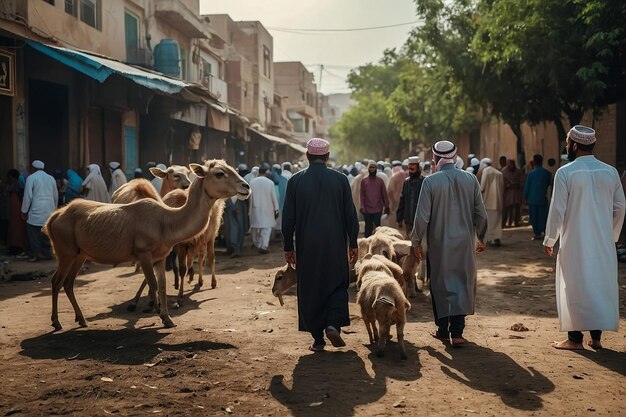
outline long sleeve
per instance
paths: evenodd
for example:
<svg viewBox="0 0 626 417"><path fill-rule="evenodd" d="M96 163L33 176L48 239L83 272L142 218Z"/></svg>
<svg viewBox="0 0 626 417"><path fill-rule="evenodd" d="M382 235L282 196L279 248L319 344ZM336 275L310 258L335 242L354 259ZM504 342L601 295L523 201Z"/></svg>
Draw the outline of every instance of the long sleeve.
<svg viewBox="0 0 626 417"><path fill-rule="evenodd" d="M485 233L486 235L488 225L486 212L482 196L481 188L476 181L474 196L473 221L476 232L477 237L481 242L484 241Z"/></svg>
<svg viewBox="0 0 626 417"><path fill-rule="evenodd" d="M362 213L364 211L365 203L365 197L366 193L365 190L367 183L366 178L364 178L361 180L360 189L360 205Z"/></svg>
<svg viewBox="0 0 626 417"><path fill-rule="evenodd" d="M59 196L57 187L55 186L53 189L53 195L54 207L58 207L58 204Z"/></svg>
<svg viewBox="0 0 626 417"><path fill-rule="evenodd" d="M24 194L21 208L21 212L25 214L29 211L31 205L33 194L33 186L34 188L33 181L34 183L32 176L28 178L27 179L25 185Z"/></svg>
<svg viewBox="0 0 626 417"><path fill-rule="evenodd" d="M527 201L528 201L530 188L531 177L532 176L528 175L525 182L523 192L523 199Z"/></svg>
<svg viewBox="0 0 626 417"><path fill-rule="evenodd" d="M568 198L568 193L565 175L562 171L557 171L554 183L552 200L550 206L545 233L544 246L553 247L560 236L562 228L566 210ZM623 200L623 191L622 193L622 202Z"/></svg>
<svg viewBox="0 0 626 417"><path fill-rule="evenodd" d="M618 178L616 182L616 188L614 193L613 206L613 225L614 241L617 242L620 236L625 215L625 209L626 205L623 187L622 187L621 183Z"/></svg>
<svg viewBox="0 0 626 417"><path fill-rule="evenodd" d="M276 187L272 187L272 202L274 211L279 211L279 205L277 195L275 188Z"/></svg>
<svg viewBox="0 0 626 417"><path fill-rule="evenodd" d="M416 247L420 246L422 241L427 233L431 215L432 203L432 198L429 181L424 181L421 188L415 215L411 237L412 246Z"/></svg>
<svg viewBox="0 0 626 417"><path fill-rule="evenodd" d="M283 207L282 220L282 226L281 228L283 236L284 247L284 251L294 251L294 246L293 239L295 230L296 218L295 189L294 181L289 181L287 185L285 202Z"/></svg>
<svg viewBox="0 0 626 417"><path fill-rule="evenodd" d="M408 181L405 181L403 184L400 198L398 208L396 212L396 217L398 222L404 221L405 197L406 192L408 187L407 188Z"/></svg>
<svg viewBox="0 0 626 417"><path fill-rule="evenodd" d="M384 204L384 208L389 208L389 202L387 190L383 181L381 185L381 192L383 199Z"/></svg>
<svg viewBox="0 0 626 417"><path fill-rule="evenodd" d="M359 226L358 219L356 211L352 198L350 186L346 179L343 192L344 220L347 230L349 241L349 248L358 248L357 240L359 231ZM283 222L284 225L284 219Z"/></svg>

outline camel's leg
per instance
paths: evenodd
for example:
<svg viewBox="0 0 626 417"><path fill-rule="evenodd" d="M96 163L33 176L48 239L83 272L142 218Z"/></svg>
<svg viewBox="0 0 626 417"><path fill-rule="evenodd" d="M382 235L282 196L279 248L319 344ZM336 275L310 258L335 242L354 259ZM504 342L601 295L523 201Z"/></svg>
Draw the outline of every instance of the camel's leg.
<svg viewBox="0 0 626 417"><path fill-rule="evenodd" d="M57 260L58 264L57 269L54 274L51 281L52 287L52 312L51 316L52 326L57 330L61 330L62 327L58 319L58 295L70 269L75 259L71 257L62 257L57 254Z"/></svg>
<svg viewBox="0 0 626 417"><path fill-rule="evenodd" d="M64 288L65 292L73 307L75 314L75 321L82 327L88 327L82 312L78 304L73 291L75 279L85 261L85 257L77 257L74 261L68 273L64 283Z"/></svg>
<svg viewBox="0 0 626 417"><path fill-rule="evenodd" d="M203 277L204 267L206 260L206 245L202 245L202 246L198 252L198 282L197 287L199 288L203 286Z"/></svg>
<svg viewBox="0 0 626 417"><path fill-rule="evenodd" d="M140 288L134 300L135 305L136 305L146 283L148 284L149 288L149 293L151 300L153 300L155 309L158 313L159 309L158 301L156 296L157 286L157 280L154 273L152 258L150 253L146 253L138 256L138 259L144 272L144 282ZM163 259L163 267L165 261Z"/></svg>
<svg viewBox="0 0 626 417"><path fill-rule="evenodd" d="M172 263L172 269L174 273L174 288L177 289L179 288L179 265L183 265L180 261L180 255L178 255L178 244L176 248L168 256L170 259ZM177 262L177 257L179 260L178 265ZM183 275L184 277L184 273L183 271Z"/></svg>
<svg viewBox="0 0 626 417"><path fill-rule="evenodd" d="M193 282L194 274L195 273L194 268L194 262L197 251L197 248L193 247L189 247L188 246L186 255L185 264L187 270L188 280L189 283Z"/></svg>
<svg viewBox="0 0 626 417"><path fill-rule="evenodd" d="M178 254L178 258L182 273L180 277L180 285L177 298L176 308L180 308L183 304L185 275L189 270L189 258L191 255L191 262L193 262L193 252L188 248L182 248L182 247L177 250Z"/></svg>
<svg viewBox="0 0 626 417"><path fill-rule="evenodd" d="M179 278L181 282L184 280L187 273L186 254L187 256L187 247L180 244L175 246L175 250L177 259L177 271L179 271L179 275L175 276L176 282L175 289L179 289Z"/></svg>
<svg viewBox="0 0 626 417"><path fill-rule="evenodd" d="M147 284L147 282L145 278L144 278L135 296L131 302L127 307L128 312L129 311L135 311L139 300Z"/></svg>
<svg viewBox="0 0 626 417"><path fill-rule="evenodd" d="M159 296L160 316L165 327L170 328L176 326L171 319L168 312L167 299L166 287L165 266L165 260L163 259L156 262L155 264L157 275L157 285Z"/></svg>
<svg viewBox="0 0 626 417"><path fill-rule="evenodd" d="M215 243L215 239L213 238L208 242L207 246L208 254L208 262L210 266L211 270L212 279L211 280L211 288L216 288L217 284L215 270L215 249L214 245Z"/></svg>

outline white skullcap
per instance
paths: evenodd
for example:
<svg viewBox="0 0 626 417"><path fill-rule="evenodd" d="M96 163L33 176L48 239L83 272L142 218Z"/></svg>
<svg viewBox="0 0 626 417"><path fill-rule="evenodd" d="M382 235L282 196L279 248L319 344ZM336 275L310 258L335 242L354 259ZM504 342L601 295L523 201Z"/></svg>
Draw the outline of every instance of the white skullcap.
<svg viewBox="0 0 626 417"><path fill-rule="evenodd" d="M166 170L167 169L166 165L165 165L161 163L160 163L156 165L156 168L163 170Z"/></svg>
<svg viewBox="0 0 626 417"><path fill-rule="evenodd" d="M461 158L457 158L456 164L455 165L457 169L462 169L464 165L464 163L462 159Z"/></svg>
<svg viewBox="0 0 626 417"><path fill-rule="evenodd" d="M470 173L474 173L474 168L470 166L471 167L467 167L466 170L466 171Z"/></svg>
<svg viewBox="0 0 626 417"><path fill-rule="evenodd" d="M248 170L247 169L247 165L243 163L242 163L238 165L238 171Z"/></svg>
<svg viewBox="0 0 626 417"><path fill-rule="evenodd" d="M592 144L596 142L595 131L594 129L581 125L576 125L572 127L568 133L569 138L574 141L580 144L587 145Z"/></svg>
<svg viewBox="0 0 626 417"><path fill-rule="evenodd" d="M479 162L482 164L490 165L492 164L492 160L489 158L484 158Z"/></svg>
<svg viewBox="0 0 626 417"><path fill-rule="evenodd" d="M420 161L419 157L415 156L410 156L408 159L408 164L419 164L420 162Z"/></svg>
<svg viewBox="0 0 626 417"><path fill-rule="evenodd" d="M474 166L479 165L480 163L480 162L477 158L473 157L470 162L471 165Z"/></svg>
<svg viewBox="0 0 626 417"><path fill-rule="evenodd" d="M409 162L408 158L402 161L402 166L404 167L408 166Z"/></svg>
<svg viewBox="0 0 626 417"><path fill-rule="evenodd" d="M109 161L109 167L114 170L120 167L120 163L115 161L111 161L110 163Z"/></svg>
<svg viewBox="0 0 626 417"><path fill-rule="evenodd" d="M257 166L253 166L252 170L250 170L254 173L258 173L259 171L259 167Z"/></svg>
<svg viewBox="0 0 626 417"><path fill-rule="evenodd" d="M272 167L272 169L279 169L279 170L281 169L281 165L279 164L273 164Z"/></svg>
<svg viewBox="0 0 626 417"><path fill-rule="evenodd" d="M401 166L402 164L403 163L399 160L393 160L392 162L392 166Z"/></svg>
<svg viewBox="0 0 626 417"><path fill-rule="evenodd" d="M360 170L359 171L363 168L363 164L362 163L357 161L356 163L355 161L354 167L358 169L356 170Z"/></svg>
<svg viewBox="0 0 626 417"><path fill-rule="evenodd" d="M32 165L33 168L43 170L45 166L43 162L40 160L34 160L31 165Z"/></svg>
<svg viewBox="0 0 626 417"><path fill-rule="evenodd" d="M139 168L136 168L134 172L137 173L142 173L142 169L138 167Z"/></svg>
<svg viewBox="0 0 626 417"><path fill-rule="evenodd" d="M371 166L377 166L377 165L376 161L372 160L369 160L368 163L368 169Z"/></svg>
<svg viewBox="0 0 626 417"><path fill-rule="evenodd" d="M435 143L432 149L433 154L439 157L443 158L448 159L452 158L456 156L456 146L451 142L446 140L442 140Z"/></svg>

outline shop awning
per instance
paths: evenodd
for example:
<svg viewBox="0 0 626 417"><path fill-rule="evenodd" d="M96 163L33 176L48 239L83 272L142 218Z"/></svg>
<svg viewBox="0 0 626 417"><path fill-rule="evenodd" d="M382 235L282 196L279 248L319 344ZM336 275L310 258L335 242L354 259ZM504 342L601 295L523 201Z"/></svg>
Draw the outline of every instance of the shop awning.
<svg viewBox="0 0 626 417"><path fill-rule="evenodd" d="M260 137L268 140L275 143L283 145L289 145L289 143L286 139L280 138L280 137L268 134L259 132L253 129L248 128L248 132L252 134L252 135L256 135Z"/></svg>
<svg viewBox="0 0 626 417"><path fill-rule="evenodd" d="M307 152L306 146L305 148L304 146L297 144L293 143L289 143L289 146L293 149L303 154Z"/></svg>
<svg viewBox="0 0 626 417"><path fill-rule="evenodd" d="M27 39L26 43L34 49L70 67L75 70L84 74L102 83L106 81L112 74L118 74L129 79L137 84L147 88L169 94L176 94L187 88L191 89L196 93L200 90L197 85L189 83L154 72L129 65L107 58L61 47L44 44Z"/></svg>

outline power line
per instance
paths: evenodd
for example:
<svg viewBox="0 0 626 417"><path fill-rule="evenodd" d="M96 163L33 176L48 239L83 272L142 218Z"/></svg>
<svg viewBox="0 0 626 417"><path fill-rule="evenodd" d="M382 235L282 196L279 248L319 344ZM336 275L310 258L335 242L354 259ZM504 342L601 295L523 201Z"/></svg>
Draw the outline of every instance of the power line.
<svg viewBox="0 0 626 417"><path fill-rule="evenodd" d="M295 28L273 27L267 27L267 29L272 30L291 33L300 33L304 34L304 32L350 32L361 31L374 30L397 27L417 24L420 21L412 21L408 22L388 25L357 28L337 28L333 29L327 28Z"/></svg>

